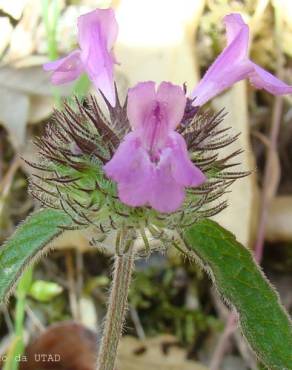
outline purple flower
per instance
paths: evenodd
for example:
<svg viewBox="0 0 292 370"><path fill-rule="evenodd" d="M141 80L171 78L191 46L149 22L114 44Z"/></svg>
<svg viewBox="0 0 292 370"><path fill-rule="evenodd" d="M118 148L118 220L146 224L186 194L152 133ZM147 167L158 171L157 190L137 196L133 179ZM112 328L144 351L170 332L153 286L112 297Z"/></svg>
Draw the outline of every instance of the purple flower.
<svg viewBox="0 0 292 370"><path fill-rule="evenodd" d="M175 129L182 119L186 104L186 98L182 88L167 82L162 82L156 92L154 81L138 83L134 88L129 90L128 97L127 114L133 131L126 135L113 157L104 167L107 176L117 182L120 201L133 207L148 205L157 210L166 213L175 211L182 205L185 195L185 187L193 187L201 185L206 179L204 174L189 160L186 144L183 138Z"/></svg>
<svg viewBox="0 0 292 370"><path fill-rule="evenodd" d="M47 71L53 71L51 78L52 83L57 85L69 82L76 79L81 73L86 72L91 80L97 88L101 90L112 106L115 106L115 98L113 74L113 68L115 61L114 55L111 51L117 37L118 28L113 9L97 9L78 18L78 38L80 49L75 50L65 57L55 61L45 64L43 68Z"/></svg>
<svg viewBox="0 0 292 370"><path fill-rule="evenodd" d="M224 22L226 26L227 40L227 46L211 66L193 91L191 95L195 99L194 104L200 106L238 81L248 78L253 85L258 88L262 88L275 95L280 95L292 93L292 87L286 84L248 59L249 28L244 22L240 14L231 14L224 17Z"/></svg>

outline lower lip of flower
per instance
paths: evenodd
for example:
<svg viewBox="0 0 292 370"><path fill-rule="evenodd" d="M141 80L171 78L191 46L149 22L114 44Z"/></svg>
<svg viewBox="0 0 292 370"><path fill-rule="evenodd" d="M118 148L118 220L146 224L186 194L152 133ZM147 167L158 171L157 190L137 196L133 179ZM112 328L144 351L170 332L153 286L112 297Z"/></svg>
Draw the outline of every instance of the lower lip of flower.
<svg viewBox="0 0 292 370"><path fill-rule="evenodd" d="M160 153L159 153L156 151L150 150L148 153L150 160L152 163L157 165L159 163L160 159Z"/></svg>

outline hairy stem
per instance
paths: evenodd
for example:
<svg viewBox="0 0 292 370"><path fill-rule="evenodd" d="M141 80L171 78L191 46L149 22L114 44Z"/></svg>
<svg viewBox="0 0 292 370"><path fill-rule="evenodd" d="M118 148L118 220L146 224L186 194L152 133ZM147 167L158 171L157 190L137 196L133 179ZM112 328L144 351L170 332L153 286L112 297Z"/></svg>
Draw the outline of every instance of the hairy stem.
<svg viewBox="0 0 292 370"><path fill-rule="evenodd" d="M121 256L116 255L115 258L113 280L110 294L108 310L107 312L102 340L98 359L97 370L114 370L118 346L121 335L127 307L127 300L133 267L134 255L132 246L130 247L127 253Z"/></svg>

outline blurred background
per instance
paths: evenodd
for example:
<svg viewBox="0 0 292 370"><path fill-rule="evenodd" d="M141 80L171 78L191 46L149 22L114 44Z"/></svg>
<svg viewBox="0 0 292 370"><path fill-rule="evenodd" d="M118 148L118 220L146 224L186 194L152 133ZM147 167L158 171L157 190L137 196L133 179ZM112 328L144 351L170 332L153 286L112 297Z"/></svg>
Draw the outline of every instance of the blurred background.
<svg viewBox="0 0 292 370"><path fill-rule="evenodd" d="M52 114L54 106L60 106L63 98L75 95L83 96L94 91L84 75L77 83L52 89L48 76L42 69L43 63L68 53L76 46L76 20L78 16L97 7L114 6L120 29L115 55L120 63L116 70L120 93L124 96L128 88L137 82L150 79L158 82L165 80L180 84L186 83L190 91L225 45L224 29L222 19L228 12L240 12L250 27L251 33L250 57L256 62L292 85L292 0L120 0L112 1L82 0L0 0L0 244L12 234L18 223L41 205L27 194L29 169L19 157L34 158L35 152L31 139L36 135L41 135ZM26 288L19 287L7 306L0 307L0 363L3 370L62 370L94 370L96 333L102 325L111 273L111 257L102 255L90 246L85 236L78 232L66 232L54 245L54 250L40 260L28 274ZM130 294L129 309L117 365L118 370L150 369L169 370L243 370L260 368L242 337L227 324L229 312L220 300L206 275L197 265L184 259L172 249L165 254L154 254L147 260L138 260ZM288 312L292 310L292 96L276 98L262 91L257 91L243 81L211 102L211 108L217 111L224 107L228 113L224 123L241 134L236 148L242 147L245 152L241 155L242 169L252 170L252 174L236 183L228 197L230 206L216 217L219 222L231 230L244 245L263 254L262 268L279 292ZM17 334L26 350L15 360ZM44 354L43 361L34 354ZM24 317L18 313L21 305Z"/></svg>

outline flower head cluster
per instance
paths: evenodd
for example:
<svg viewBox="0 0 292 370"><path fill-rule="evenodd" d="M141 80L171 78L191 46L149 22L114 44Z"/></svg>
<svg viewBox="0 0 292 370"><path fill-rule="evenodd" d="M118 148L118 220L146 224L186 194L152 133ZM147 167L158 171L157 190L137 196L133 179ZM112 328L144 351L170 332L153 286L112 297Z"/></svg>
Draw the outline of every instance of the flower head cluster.
<svg viewBox="0 0 292 370"><path fill-rule="evenodd" d="M198 167L190 160L185 140L176 130L184 115L186 103L186 97L182 88L166 82L161 83L155 92L155 82L144 82L131 89L128 94L127 113L132 130L126 136L113 157L104 167L105 173L118 183L119 197L122 202L135 207L140 206L149 206L161 212L173 212L181 206L185 197L185 187L196 187L206 182L206 177Z"/></svg>
<svg viewBox="0 0 292 370"><path fill-rule="evenodd" d="M220 128L224 114L202 113L191 107L191 100L187 99L187 107L179 124L171 130L167 127L161 141L163 145L161 152L159 137L155 141L155 146L151 145L154 132L143 133L150 135L146 145L142 143L140 134L132 131L131 125L127 117L127 104L121 106L118 98L114 108L108 103L109 114L110 118L106 118L101 111L95 98L91 96L82 103L76 99L75 109L66 103L62 111L55 111L54 120L47 128L44 136L36 139L35 143L39 151L39 159L34 162L28 162L34 170L30 184L30 193L46 207L62 210L72 218L75 228L91 228L99 241L113 229L120 230L124 228L138 230L147 244L146 234L150 232L153 237L161 239L165 229L173 230L191 225L201 218L213 216L226 207L226 200L218 201L229 186L238 178L246 176L247 172L230 171L231 167L238 164L231 161L242 151L237 151L226 157L220 156L220 149L235 141L238 136L226 135L228 128ZM141 197L144 196L140 206L127 205L127 199L121 199L121 188L105 173L111 170L111 160L117 154L116 161L125 161L117 167L117 177L121 173L120 169L124 167L128 182L133 173L133 181L137 184L141 175ZM161 207L158 197L157 202L148 206L149 198L144 195L151 182L158 187L156 190L161 198L165 197L174 209L173 203L169 198L168 183L175 189L172 194L174 201L183 203L171 213L161 212L152 206ZM152 178L147 183L143 172L143 158L147 161ZM189 182L182 196L177 201L176 188L182 191L188 180ZM133 184L133 201L140 201ZM158 162L162 163L162 169L156 168ZM124 156L124 151L130 150L129 156ZM163 143L164 139L168 141L166 149ZM178 166L181 159L185 167ZM158 184L159 179L165 187ZM173 174L164 172L173 170ZM169 207L162 198L165 207ZM138 166L135 172L135 162Z"/></svg>
<svg viewBox="0 0 292 370"><path fill-rule="evenodd" d="M223 114L201 113L200 106L239 80L247 78L258 88L262 88L275 95L291 93L292 88L248 59L249 29L239 14L230 14L224 18L227 34L227 46L211 66L199 84L188 97L184 88L165 81L158 85L151 81L142 82L129 89L125 104L121 105L115 88L113 70L115 59L112 53L112 48L117 36L117 26L113 10L109 9L103 10L98 9L79 18L78 25L80 49L59 60L45 65L45 69L52 71L52 82L57 84L71 81L85 71L96 87L101 91L108 108L108 118L102 113L95 98L85 99L83 103L77 100L75 109L65 103L64 110L55 112L55 122L48 128L45 136L36 142L40 153L40 160L30 164L42 173L35 173L31 185L31 192L46 206L61 209L70 215L78 227L94 226L102 235L112 228L121 229L125 227L141 231L141 236L147 245L146 228L154 237L161 235L163 228L174 229L192 224L200 218L214 215L226 206L225 201L217 202L236 178L245 176L246 172L231 171L230 167L238 165L229 161L239 154L239 150L224 158L220 157L220 149L236 140L237 136L228 135L228 129L218 127L223 119Z"/></svg>

